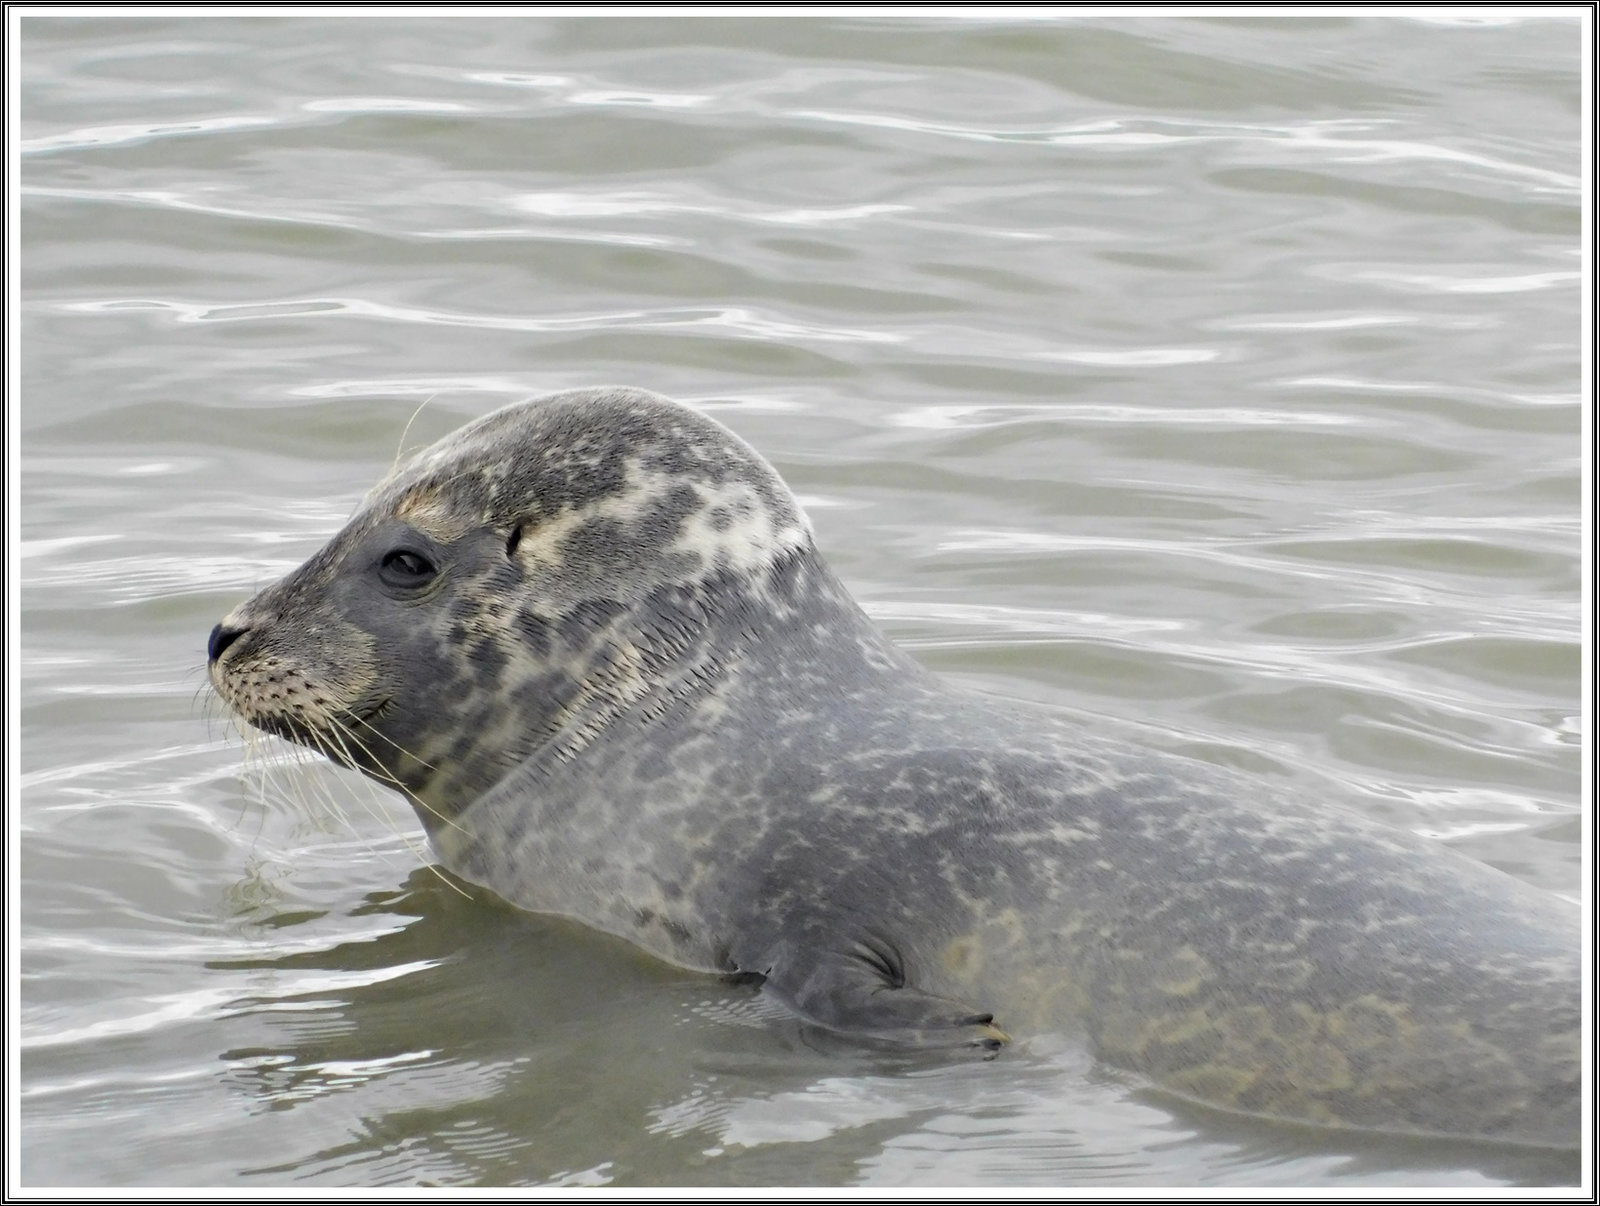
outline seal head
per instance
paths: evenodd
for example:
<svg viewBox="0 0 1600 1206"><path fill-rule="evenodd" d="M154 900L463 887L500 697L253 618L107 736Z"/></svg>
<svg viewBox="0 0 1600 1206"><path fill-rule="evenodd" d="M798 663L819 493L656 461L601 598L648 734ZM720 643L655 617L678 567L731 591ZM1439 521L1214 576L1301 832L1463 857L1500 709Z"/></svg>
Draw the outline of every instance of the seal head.
<svg viewBox="0 0 1600 1206"><path fill-rule="evenodd" d="M718 670L717 650L686 648L711 608L760 607L747 586L812 545L808 525L780 480L757 454L704 417L637 391L579 391L538 405L506 408L444 439L373 490L359 513L330 544L294 573L232 613L211 635L212 683L240 717L403 789L434 823L447 819L534 754L569 759L634 702L674 698Z"/></svg>

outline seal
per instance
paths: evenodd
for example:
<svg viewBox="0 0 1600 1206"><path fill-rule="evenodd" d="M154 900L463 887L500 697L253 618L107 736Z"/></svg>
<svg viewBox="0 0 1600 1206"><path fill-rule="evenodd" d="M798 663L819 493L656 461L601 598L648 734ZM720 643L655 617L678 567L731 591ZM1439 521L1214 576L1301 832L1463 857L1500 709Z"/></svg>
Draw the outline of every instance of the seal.
<svg viewBox="0 0 1600 1206"><path fill-rule="evenodd" d="M570 391L499 410L446 437L377 486L348 525L305 564L232 612L210 635L208 669L217 692L244 722L311 747L405 793L445 867L520 907L576 918L686 968L751 977L808 1023L874 1044L993 1053L1014 1034L1066 1033L1167 1091L1225 1109L1317 1124L1571 1148L1580 1141L1580 943L1575 910L1531 887L1425 840L1219 768L1098 738L1065 718L969 693L938 680L877 631L819 555L804 516L775 471L738 437L699 413L636 389Z"/></svg>

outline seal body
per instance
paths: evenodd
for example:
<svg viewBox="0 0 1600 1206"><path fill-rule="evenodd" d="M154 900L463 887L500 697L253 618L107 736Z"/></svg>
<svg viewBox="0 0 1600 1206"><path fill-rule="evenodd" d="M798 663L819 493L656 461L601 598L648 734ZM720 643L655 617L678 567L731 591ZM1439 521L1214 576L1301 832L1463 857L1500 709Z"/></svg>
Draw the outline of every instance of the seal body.
<svg viewBox="0 0 1600 1206"><path fill-rule="evenodd" d="M352 522L306 564L235 611L211 634L210 673L217 691L246 722L309 745L406 793L446 867L527 909L571 916L690 969L751 975L809 1022L875 1043L996 1050L1014 1033L1077 1033L1103 1058L1173 1092L1230 1110L1336 1126L1576 1147L1580 1122L1578 925L1575 913L1550 896L1429 842L1200 763L1105 742L1050 714L999 703L944 684L880 635L823 562L793 497L758 454L710 419L636 389L571 391L502 410L460 429L377 487Z"/></svg>

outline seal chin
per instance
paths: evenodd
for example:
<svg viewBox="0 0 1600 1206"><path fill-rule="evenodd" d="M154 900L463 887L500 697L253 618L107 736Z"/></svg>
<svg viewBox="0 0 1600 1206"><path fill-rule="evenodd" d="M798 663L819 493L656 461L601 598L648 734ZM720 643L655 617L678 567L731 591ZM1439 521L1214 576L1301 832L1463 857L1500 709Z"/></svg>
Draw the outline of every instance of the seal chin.
<svg viewBox="0 0 1600 1206"><path fill-rule="evenodd" d="M374 723L388 707L389 700L380 700L369 705L330 712L314 722L302 715L271 713L249 718L249 724L262 731L324 754L339 765L358 770L371 770L356 754L374 739L360 734L375 732Z"/></svg>
<svg viewBox="0 0 1600 1206"><path fill-rule="evenodd" d="M348 760L343 758L329 732L311 726L291 716L269 714L249 717L249 723L261 731L297 744L313 748L326 754L335 761L348 765Z"/></svg>

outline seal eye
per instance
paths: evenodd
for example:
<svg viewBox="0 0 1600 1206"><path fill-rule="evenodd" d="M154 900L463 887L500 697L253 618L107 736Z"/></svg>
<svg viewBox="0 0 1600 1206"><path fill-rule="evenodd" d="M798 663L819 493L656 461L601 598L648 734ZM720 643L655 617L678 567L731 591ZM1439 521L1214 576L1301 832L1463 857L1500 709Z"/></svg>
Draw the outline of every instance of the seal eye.
<svg viewBox="0 0 1600 1206"><path fill-rule="evenodd" d="M431 582L438 575L438 568L427 556L414 550L402 548L392 550L384 555L379 568L383 581L389 585L404 589L417 589Z"/></svg>

